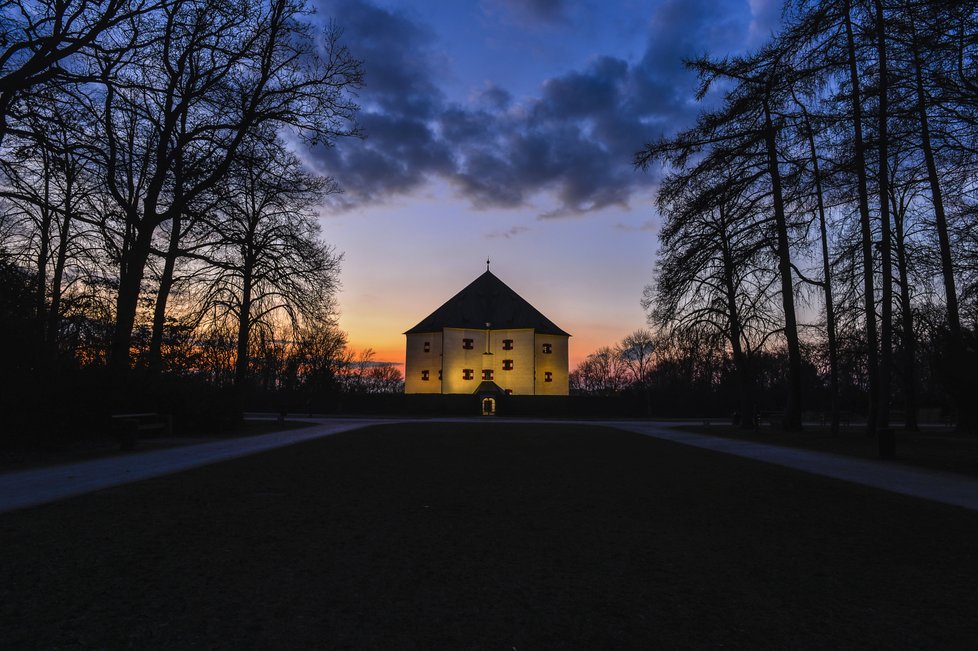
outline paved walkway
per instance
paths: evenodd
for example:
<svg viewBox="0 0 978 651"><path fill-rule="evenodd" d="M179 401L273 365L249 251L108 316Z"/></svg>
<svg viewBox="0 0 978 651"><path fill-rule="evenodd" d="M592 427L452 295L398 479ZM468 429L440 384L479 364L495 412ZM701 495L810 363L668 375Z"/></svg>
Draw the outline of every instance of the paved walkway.
<svg viewBox="0 0 978 651"><path fill-rule="evenodd" d="M0 475L0 513L42 504L110 487L169 474L221 461L253 454L280 447L371 425L385 421L360 419L316 419L317 424L313 427L138 453L9 473Z"/></svg>
<svg viewBox="0 0 978 651"><path fill-rule="evenodd" d="M352 419L316 419L312 427L257 436L180 447L5 474L0 474L0 513L42 504L81 494L180 471L376 424L419 421L391 419ZM427 422L493 422L501 425L507 422L546 423L562 422L608 426L682 444L772 463L814 474L852 482L906 495L978 511L978 478L921 469L892 462L866 460L805 450L684 432L669 428L668 424L644 421L552 421L537 419L492 420L443 418L431 419Z"/></svg>
<svg viewBox="0 0 978 651"><path fill-rule="evenodd" d="M901 494L934 501L978 511L978 478L920 468L890 461L862 459L840 455L686 432L669 428L660 423L624 422L604 424L665 440L757 460L803 471L812 474L839 479Z"/></svg>

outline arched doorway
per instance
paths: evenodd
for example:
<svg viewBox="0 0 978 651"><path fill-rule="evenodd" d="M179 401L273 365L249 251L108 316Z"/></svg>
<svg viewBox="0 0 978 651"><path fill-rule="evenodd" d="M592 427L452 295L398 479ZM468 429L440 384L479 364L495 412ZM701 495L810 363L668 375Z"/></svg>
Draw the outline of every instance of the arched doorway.
<svg viewBox="0 0 978 651"><path fill-rule="evenodd" d="M485 397L482 401L482 416L490 416L495 415L496 407L496 403L495 398L491 397Z"/></svg>
<svg viewBox="0 0 978 651"><path fill-rule="evenodd" d="M474 393L476 400L479 413L484 416L493 416L497 414L498 401L505 395L505 391L492 381L483 381L479 386Z"/></svg>

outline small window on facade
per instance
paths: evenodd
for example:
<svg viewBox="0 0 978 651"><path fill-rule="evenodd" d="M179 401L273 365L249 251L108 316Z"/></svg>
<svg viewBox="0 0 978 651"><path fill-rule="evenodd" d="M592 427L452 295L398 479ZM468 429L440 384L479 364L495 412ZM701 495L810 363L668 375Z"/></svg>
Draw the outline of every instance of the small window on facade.
<svg viewBox="0 0 978 651"><path fill-rule="evenodd" d="M431 352L430 351L430 342L426 341L424 343L423 349L425 353Z"/></svg>
<svg viewBox="0 0 978 651"><path fill-rule="evenodd" d="M504 339L503 342L503 347L502 345L503 350L513 350L513 340L511 339Z"/></svg>
<svg viewBox="0 0 978 651"><path fill-rule="evenodd" d="M505 389L505 394L508 395L512 395L513 393L512 389Z"/></svg>
<svg viewBox="0 0 978 651"><path fill-rule="evenodd" d="M510 359L506 359L508 360L503 360L503 367L502 365L503 370L513 370L514 361Z"/></svg>
<svg viewBox="0 0 978 651"><path fill-rule="evenodd" d="M474 379L474 370L472 369L463 369L463 380L470 380Z"/></svg>
<svg viewBox="0 0 978 651"><path fill-rule="evenodd" d="M542 352L545 354L551 354L552 352L552 344L548 343L544 343L543 345L542 343Z"/></svg>
<svg viewBox="0 0 978 651"><path fill-rule="evenodd" d="M490 381L493 380L493 370L489 369L484 369L482 373L482 379L486 381Z"/></svg>
<svg viewBox="0 0 978 651"><path fill-rule="evenodd" d="M553 381L553 376L552 372L548 371L546 372L545 373L545 379L544 381L549 383Z"/></svg>
<svg viewBox="0 0 978 651"><path fill-rule="evenodd" d="M441 381L442 379L442 370L439 370L438 373L438 380Z"/></svg>
<svg viewBox="0 0 978 651"><path fill-rule="evenodd" d="M421 373L421 377L422 381L429 381L429 370L422 370Z"/></svg>
<svg viewBox="0 0 978 651"><path fill-rule="evenodd" d="M463 341L463 349L472 349L474 348L473 343L473 339L469 338L464 338Z"/></svg>

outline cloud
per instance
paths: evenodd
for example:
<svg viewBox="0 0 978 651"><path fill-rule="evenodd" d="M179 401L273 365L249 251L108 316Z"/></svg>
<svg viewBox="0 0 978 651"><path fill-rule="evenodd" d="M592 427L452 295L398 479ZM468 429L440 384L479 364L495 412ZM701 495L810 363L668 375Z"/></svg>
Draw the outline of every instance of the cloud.
<svg viewBox="0 0 978 651"><path fill-rule="evenodd" d="M344 30L343 39L355 56L363 61L366 85L359 98L362 108L358 118L367 137L361 142L345 142L337 147L319 147L310 152L312 166L338 180L344 192L330 198L331 208L342 210L364 204L382 202L394 195L410 193L435 175L451 176L455 167L450 141L440 137L433 129L445 106L444 95L435 82L434 71L445 65L434 47L436 37L430 28L403 12L381 8L363 0L320 0L320 13L335 18Z"/></svg>
<svg viewBox="0 0 978 651"><path fill-rule="evenodd" d="M703 56L712 52L731 52L743 47L745 35L748 28L742 13L727 10L723 2L712 0L667 0L657 5L650 21L646 48L641 58L635 65L633 79L635 86L629 98L638 104L632 111L638 113L646 106L646 119L653 121L661 127L687 124L698 109L690 92L692 73L684 68L681 61Z"/></svg>
<svg viewBox="0 0 978 651"><path fill-rule="evenodd" d="M363 0L321 0L325 13L337 19L343 30L344 41L358 58L365 62L367 87L363 95L367 107L382 107L384 112L421 118L430 117L439 108L444 96L435 82L434 73L437 66L444 64L434 46L438 39L432 29L403 12L381 8Z"/></svg>
<svg viewBox="0 0 978 651"><path fill-rule="evenodd" d="M483 5L487 11L492 12L497 5L502 7L517 19L533 23L546 25L563 23L568 20L569 10L568 3L563 0L484 0Z"/></svg>
<svg viewBox="0 0 978 651"><path fill-rule="evenodd" d="M629 232L658 232L659 226L655 220L647 220L639 224L615 223L613 227L617 230Z"/></svg>
<svg viewBox="0 0 978 651"><path fill-rule="evenodd" d="M759 45L780 28L782 22L783 0L748 0L751 13L750 36L752 45Z"/></svg>
<svg viewBox="0 0 978 651"><path fill-rule="evenodd" d="M473 97L473 103L484 108L502 111L508 109L513 99L511 94L506 90L488 81L483 88Z"/></svg>
<svg viewBox="0 0 978 651"><path fill-rule="evenodd" d="M485 234L485 239L509 239L531 230L527 227L518 225L503 231L496 231Z"/></svg>
<svg viewBox="0 0 978 651"><path fill-rule="evenodd" d="M379 7L368 0L319 0L324 12L343 26L345 42L364 63L366 87L361 93L361 119L367 139L312 151L312 164L337 180L346 192L335 196L334 211L379 202L418 190L433 178L444 180L476 209L537 208L542 219L578 216L612 206L628 206L635 192L652 187L658 180L654 174L634 171L631 160L636 149L665 132L691 123L698 109L690 103L693 74L684 68L680 59L700 55L705 43L724 48L744 41L747 20L717 20L723 13L712 0L665 0L656 6L650 21L644 55L633 61L607 55L596 55L583 67L543 80L534 96L517 98L497 83L486 83L461 103L448 101L438 82L451 72L431 29L406 12ZM566 5L557 1L523 3L503 1L510 9L518 4L542 19L561 15Z"/></svg>

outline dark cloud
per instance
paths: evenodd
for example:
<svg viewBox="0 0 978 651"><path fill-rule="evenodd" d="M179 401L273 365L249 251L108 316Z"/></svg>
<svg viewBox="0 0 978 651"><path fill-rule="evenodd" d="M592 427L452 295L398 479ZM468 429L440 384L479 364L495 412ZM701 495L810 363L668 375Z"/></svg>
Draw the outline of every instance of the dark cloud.
<svg viewBox="0 0 978 651"><path fill-rule="evenodd" d="M748 27L736 12L724 10L724 3L713 0L668 0L657 6L651 18L647 46L643 55L635 66L632 81L635 85L628 100L637 104L628 111L637 113L645 112L650 120L657 122L663 127L687 122L691 113L697 111L690 93L691 73L681 64L681 60L699 57L710 53L734 51L741 47Z"/></svg>
<svg viewBox="0 0 978 651"><path fill-rule="evenodd" d="M476 208L518 208L540 203L556 204L540 217L562 217L580 215L614 205L627 206L633 195L655 182L654 175L634 171L631 161L636 150L665 131L688 124L697 112L689 99L694 77L682 67L681 58L701 55L705 46L732 49L736 39L743 40L747 24L719 21L717 3L710 0L667 0L658 5L650 22L645 54L634 63L610 56L595 56L586 67L542 81L538 97L515 100L506 89L490 83L463 105L449 102L435 81L446 74L446 64L436 49L432 31L407 14L374 6L366 0L321 0L325 11L344 27L347 45L364 63L367 84L360 97L364 108L361 117L367 139L313 152L315 165L337 179L347 192L339 197L339 208L380 201L396 194L411 192L433 178L445 179ZM564 6L559 2L536 2L533 11L556 12Z"/></svg>
<svg viewBox="0 0 978 651"><path fill-rule="evenodd" d="M510 93L504 89L494 84L487 84L486 88L476 96L476 102L490 109L503 110L507 109L510 105L512 101L512 97Z"/></svg>
<svg viewBox="0 0 978 651"><path fill-rule="evenodd" d="M556 24L565 22L568 18L569 8L568 3L563 0L485 0L483 4L491 9L495 4L503 7L515 17L522 20L545 24Z"/></svg>
<svg viewBox="0 0 978 651"><path fill-rule="evenodd" d="M544 117L553 117L558 119L585 118L607 113L616 110L622 98L622 85L628 74L628 65L625 61L611 57L602 56L594 60L587 71L570 73L562 77L549 79L543 83L543 97L539 107L544 112Z"/></svg>
<svg viewBox="0 0 978 651"><path fill-rule="evenodd" d="M487 233L484 237L487 239L510 239L521 234L529 231L529 227L517 225L506 230Z"/></svg>
<svg viewBox="0 0 978 651"><path fill-rule="evenodd" d="M437 123L441 137L447 141L458 144L463 144L475 142L484 142L494 139L496 135L492 128L496 119L494 113L480 110L471 110L458 106L452 106L446 108L441 114Z"/></svg>
<svg viewBox="0 0 978 651"><path fill-rule="evenodd" d="M432 175L439 174L449 176L453 174L455 165L447 142L436 137L426 121L373 111L363 111L359 118L367 136L364 142L346 143L336 148L314 150L315 166L339 180L344 192L332 198L337 207L352 207L361 203L382 201L393 194L408 193L423 183Z"/></svg>
<svg viewBox="0 0 978 651"><path fill-rule="evenodd" d="M629 232L657 232L659 229L659 224L654 220L647 220L638 225L634 224L616 223L614 226L615 229Z"/></svg>
<svg viewBox="0 0 978 651"><path fill-rule="evenodd" d="M454 169L451 142L434 131L445 106L444 95L435 82L434 71L441 63L437 52L432 48L437 39L431 29L404 13L381 8L362 0L320 0L320 13L337 20L343 30L343 39L355 56L363 61L365 72L365 87L358 97L363 108L359 116L366 138L360 142L345 142L338 148L319 148L312 151L313 165L339 180L344 192L331 198L334 208L349 208L365 203L382 201L394 194L409 193L435 175L451 176Z"/></svg>
<svg viewBox="0 0 978 651"><path fill-rule="evenodd" d="M761 42L781 28L784 5L784 0L748 0L752 15L751 30L751 38L756 42Z"/></svg>
<svg viewBox="0 0 978 651"><path fill-rule="evenodd" d="M444 98L433 77L435 65L441 65L433 46L437 39L431 29L403 13L380 8L362 0L321 1L327 14L337 18L344 32L344 39L356 56L364 62L367 75L367 86L363 98L382 107L384 111L419 118L431 117Z"/></svg>

